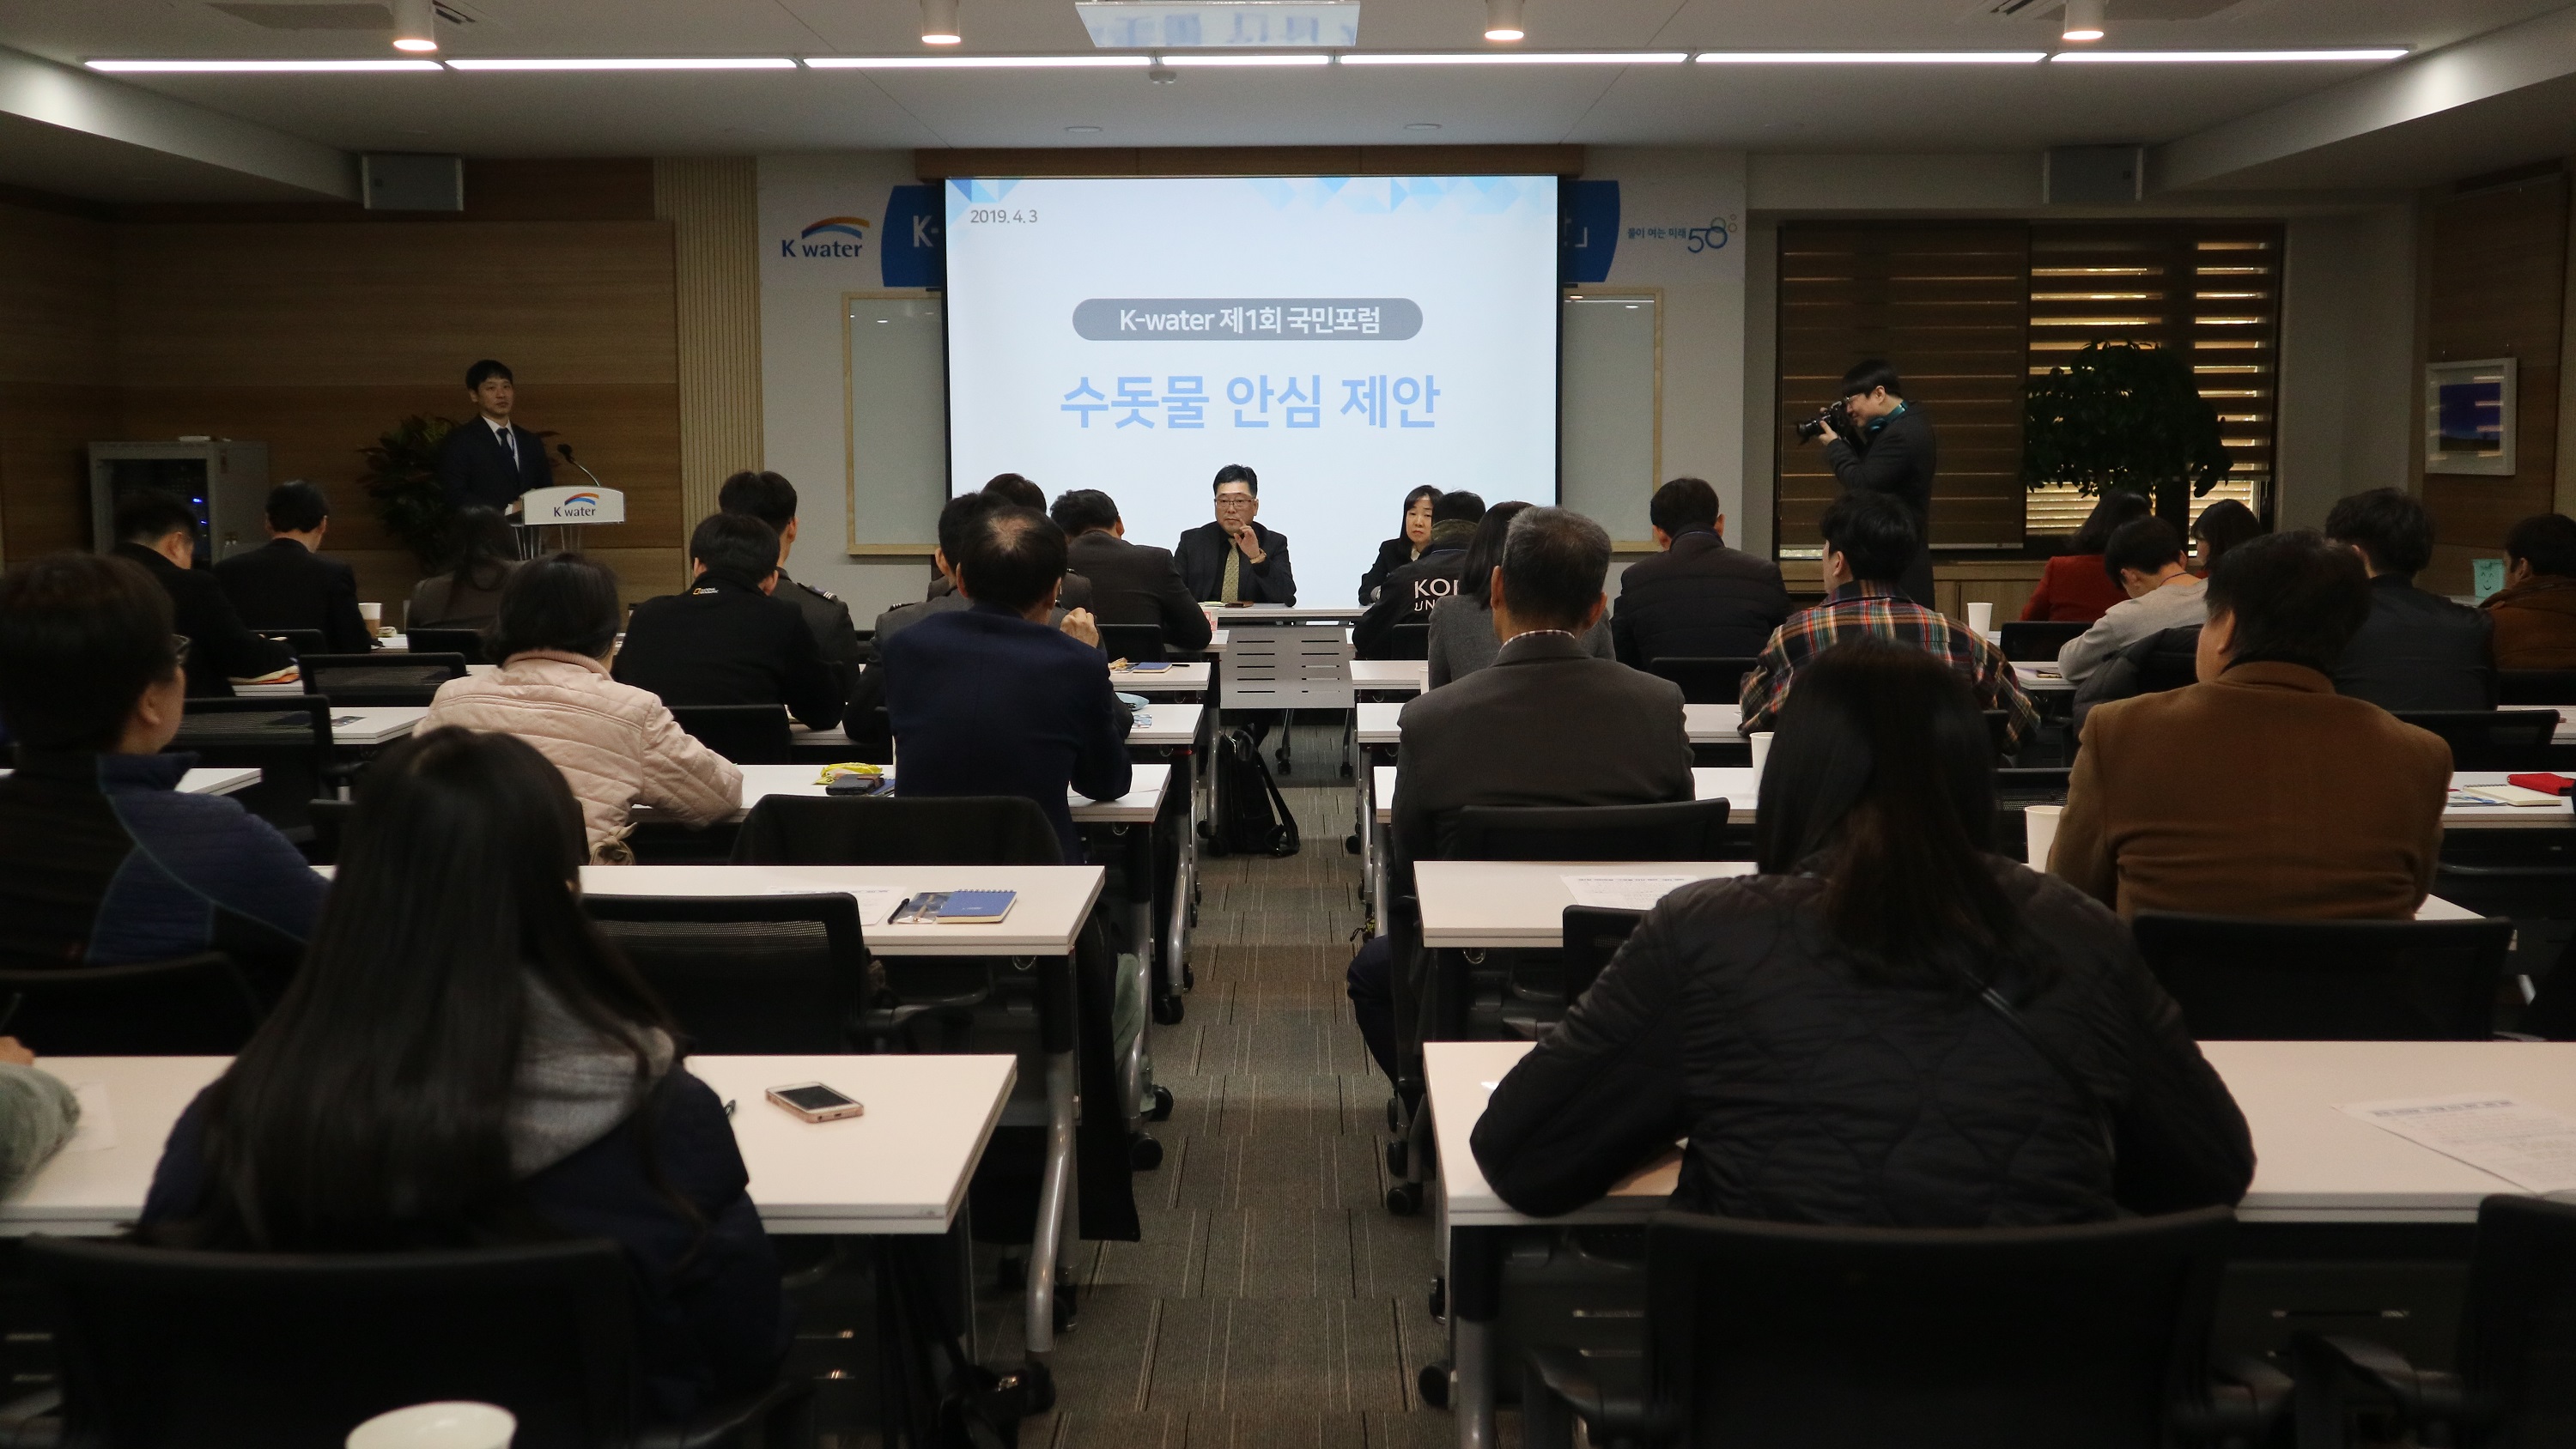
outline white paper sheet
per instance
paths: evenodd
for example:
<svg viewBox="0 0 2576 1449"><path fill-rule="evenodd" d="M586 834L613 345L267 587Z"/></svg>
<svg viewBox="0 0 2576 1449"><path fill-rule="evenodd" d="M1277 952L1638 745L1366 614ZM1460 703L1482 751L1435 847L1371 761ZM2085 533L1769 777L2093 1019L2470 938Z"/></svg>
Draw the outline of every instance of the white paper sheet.
<svg viewBox="0 0 2576 1449"><path fill-rule="evenodd" d="M850 889L848 893L856 899L858 912L862 926L878 926L886 923L887 918L908 893L892 888L867 887Z"/></svg>
<svg viewBox="0 0 2576 1449"><path fill-rule="evenodd" d="M1644 876L1640 875L1565 875L1560 878L1573 896L1574 905L1592 908L1643 910L1651 909L1663 896L1684 885L1693 883L1699 878L1685 875Z"/></svg>
<svg viewBox="0 0 2576 1449"><path fill-rule="evenodd" d="M2502 1094L2470 1093L2443 1097L2342 1104L2339 1110L2538 1194L2576 1190L2576 1122Z"/></svg>
<svg viewBox="0 0 2576 1449"><path fill-rule="evenodd" d="M80 1111L80 1117L74 1134L61 1150L73 1153L101 1152L115 1148L119 1141L115 1119L104 1082L71 1083Z"/></svg>

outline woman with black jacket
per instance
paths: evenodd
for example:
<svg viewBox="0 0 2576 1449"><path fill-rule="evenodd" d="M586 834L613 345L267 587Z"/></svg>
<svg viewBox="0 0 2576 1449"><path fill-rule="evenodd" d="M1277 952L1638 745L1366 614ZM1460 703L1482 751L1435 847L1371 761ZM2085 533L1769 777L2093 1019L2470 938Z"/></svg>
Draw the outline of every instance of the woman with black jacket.
<svg viewBox="0 0 2576 1449"><path fill-rule="evenodd" d="M1758 876L1700 882L1665 898L1565 1019L1499 1084L1471 1138L1476 1159L1504 1201L1529 1214L1560 1214L1593 1200L1655 1152L1688 1139L1674 1206L1725 1216L1846 1226L1955 1227L2063 1224L2237 1202L2252 1178L2253 1152L2244 1119L2113 914L2060 881L1995 855L1991 744L1965 684L1939 661L1914 649L1866 641L1841 645L1804 673L1781 718L1758 799Z"/></svg>
<svg viewBox="0 0 2576 1449"><path fill-rule="evenodd" d="M271 1252L381 1252L594 1236L618 1242L633 1269L648 1416L679 1422L706 1399L767 1383L788 1344L778 1269L747 1191L747 1175L722 1101L680 1063L668 1017L640 977L596 932L576 903L577 874L588 853L581 815L561 774L529 745L506 735L434 730L389 749L361 784L339 868L298 977L232 1066L188 1107L167 1142L142 1214L142 1239L174 1247Z"/></svg>
<svg viewBox="0 0 2576 1449"><path fill-rule="evenodd" d="M1357 602L1363 605L1374 604L1388 574L1419 558L1429 539L1432 527L1432 508L1442 491L1432 485L1420 485L1409 491L1405 498L1402 530L1398 536L1382 542L1375 560L1360 582Z"/></svg>

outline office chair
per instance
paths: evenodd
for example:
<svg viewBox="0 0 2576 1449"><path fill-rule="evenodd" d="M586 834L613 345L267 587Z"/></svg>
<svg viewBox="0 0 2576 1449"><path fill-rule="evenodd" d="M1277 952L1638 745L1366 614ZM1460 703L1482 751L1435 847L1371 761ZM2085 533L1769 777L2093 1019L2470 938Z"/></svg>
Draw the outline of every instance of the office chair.
<svg viewBox="0 0 2576 1449"><path fill-rule="evenodd" d="M2012 759L2011 716L2008 710L1984 710L1980 711L1986 723L1995 758L2000 767L2004 761Z"/></svg>
<svg viewBox="0 0 2576 1449"><path fill-rule="evenodd" d="M194 698L186 701L180 728L169 749L194 752L206 766L257 768L262 778L233 797L300 845L313 839L309 801L333 793L346 775L336 767L332 719L333 699L309 693L301 698Z"/></svg>
<svg viewBox="0 0 2576 1449"><path fill-rule="evenodd" d="M204 1252L36 1237L24 1247L29 1274L55 1291L61 1309L55 1338L62 1366L58 1420L21 1427L13 1442L122 1445L256 1444L298 1449L338 1446L352 1426L395 1407L462 1399L497 1404L518 1418L517 1443L715 1449L755 1426L784 1435L762 1443L801 1443L808 1386L781 1382L709 1405L684 1426L640 1423L641 1379L633 1272L616 1243L595 1239L490 1248L343 1255ZM0 1423L22 1421L38 1404L24 1401L0 1416Z"/></svg>
<svg viewBox="0 0 2576 1449"><path fill-rule="evenodd" d="M2213 1208L2169 1216L2050 1228L1893 1229L1822 1227L1662 1212L1646 1228L1647 1302L1644 1362L1543 1347L1529 1350L1522 1377L1523 1442L1531 1449L1568 1449L1577 1417L1596 1446L1796 1444L1805 1449L1981 1449L1994 1445L2159 1449L2180 1441L2256 1444L2291 1395L2287 1378L2256 1359L2230 1362L2221 1381L2208 1362L2211 1323L2234 1224L2230 1209Z"/></svg>
<svg viewBox="0 0 2576 1449"><path fill-rule="evenodd" d="M2515 926L2510 920L2439 921L2243 919L2145 910L2131 923L2138 948L2198 1039L2334 1040L2484 1040L2490 1036L2495 992Z"/></svg>
<svg viewBox="0 0 2576 1449"><path fill-rule="evenodd" d="M2553 737L2559 722L2555 709L2473 711L2396 711L2396 719L2440 735L2451 747L2454 771L2541 771L2550 769L2553 762Z"/></svg>
<svg viewBox="0 0 2576 1449"><path fill-rule="evenodd" d="M2504 969L2515 976L2527 1012L2512 1029L2557 1040L2576 1039L2576 973L2570 953L2576 953L2576 861L2462 861L2445 858L2438 863L2433 894L2486 918L2510 920L2514 928L2514 945Z"/></svg>
<svg viewBox="0 0 2576 1449"><path fill-rule="evenodd" d="M724 1055L838 1054L864 1044L881 1045L922 1009L870 1013L870 961L855 898L844 892L732 896L643 896L592 892L582 895L583 909L662 997L695 1051Z"/></svg>
<svg viewBox="0 0 2576 1449"><path fill-rule="evenodd" d="M1576 807L1469 807L1456 811L1437 834L1447 843L1441 858L1456 860L1664 861L1721 859L1730 802L1718 799L1635 805Z"/></svg>
<svg viewBox="0 0 2576 1449"><path fill-rule="evenodd" d="M0 1028L43 1056L236 1055L265 1017L266 1005L236 963L224 953L211 952L154 962L0 970Z"/></svg>
<svg viewBox="0 0 2576 1449"><path fill-rule="evenodd" d="M468 666L499 662L488 657L485 630L453 628L414 628L406 632L409 653L453 653L461 656Z"/></svg>
<svg viewBox="0 0 2576 1449"><path fill-rule="evenodd" d="M1062 844L1040 806L1022 797L846 797L770 795L755 804L743 822L731 861L738 865L1062 865Z"/></svg>
<svg viewBox="0 0 2576 1449"><path fill-rule="evenodd" d="M1413 661L1427 660L1429 625L1427 619L1422 622L1406 622L1393 625L1388 632L1385 658L1390 660Z"/></svg>
<svg viewBox="0 0 2576 1449"><path fill-rule="evenodd" d="M2032 805L2061 805L2066 802L2071 768L2023 768L2003 767L1996 770L1995 790L1997 801L1997 848L2027 862L2025 809ZM2044 868L2044 861L2034 868Z"/></svg>
<svg viewBox="0 0 2576 1449"><path fill-rule="evenodd" d="M313 841L304 848L307 859L315 865L334 865L338 863L354 802L333 798L317 798L307 802L306 810L313 832Z"/></svg>
<svg viewBox="0 0 2576 1449"><path fill-rule="evenodd" d="M2007 660L2015 662L2054 662L2063 646L2084 634L2092 626L2087 621L2024 621L2014 620L1999 624L2000 647Z"/></svg>
<svg viewBox="0 0 2576 1449"><path fill-rule="evenodd" d="M1647 671L1681 686L1686 704L1732 704L1740 702L1742 677L1758 663L1752 658L1717 657L1661 657L1649 661Z"/></svg>
<svg viewBox="0 0 2576 1449"><path fill-rule="evenodd" d="M671 705L671 713L682 729L715 753L736 764L792 764L790 719L782 705Z"/></svg>
<svg viewBox="0 0 2576 1449"><path fill-rule="evenodd" d="M1112 660L1123 658L1131 662L1157 662L1166 660L1168 656L1159 625L1100 624L1099 629L1105 654Z"/></svg>
<svg viewBox="0 0 2576 1449"><path fill-rule="evenodd" d="M1568 1006L1581 999L1644 918L1646 911L1568 905L1562 914L1562 947L1564 967L1564 996Z"/></svg>
<svg viewBox="0 0 2576 1449"><path fill-rule="evenodd" d="M2392 1410L2416 1443L2508 1447L2565 1443L2576 1430L2576 1377L2567 1367L2576 1357L2576 1205L2500 1194L2481 1202L2452 1370L2419 1369L2391 1347L2361 1337L2303 1334L2293 1342L2298 1449L2337 1449L2359 1443L2348 1419L2356 1387L2380 1413Z"/></svg>
<svg viewBox="0 0 2576 1449"><path fill-rule="evenodd" d="M463 655L391 651L378 653L305 655L299 662L306 694L327 695L340 706L428 706L440 685L467 672Z"/></svg>
<svg viewBox="0 0 2576 1449"><path fill-rule="evenodd" d="M2551 670L2500 670L2497 676L2499 705L2508 708L2519 706L2576 706L2576 669L2555 669Z"/></svg>

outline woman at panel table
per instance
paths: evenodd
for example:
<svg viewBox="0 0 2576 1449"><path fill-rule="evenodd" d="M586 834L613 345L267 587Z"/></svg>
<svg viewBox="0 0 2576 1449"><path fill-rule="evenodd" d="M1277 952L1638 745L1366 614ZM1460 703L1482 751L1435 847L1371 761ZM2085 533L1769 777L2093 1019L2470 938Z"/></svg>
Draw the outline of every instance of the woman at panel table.
<svg viewBox="0 0 2576 1449"><path fill-rule="evenodd" d="M2150 502L2140 494L2124 490L2104 494L2070 541L2068 552L2048 559L2041 581L2018 616L2024 621L2092 622L2127 597L2117 581L2105 573L2103 559L2108 539L2121 525L2152 512Z"/></svg>
<svg viewBox="0 0 2576 1449"><path fill-rule="evenodd" d="M1991 745L1964 682L1928 654L1873 640L1840 645L1802 676L1782 716L1759 796L1757 876L1705 881L1667 896L1559 1025L1500 1083L1471 1139L1475 1157L1502 1198L1525 1213L1560 1214L1592 1200L1676 1137L1689 1139L1674 1206L1735 1217L1854 1226L1957 1227L2060 1224L2237 1202L2254 1167L2247 1125L2115 915L2062 882L1994 854Z"/></svg>
<svg viewBox="0 0 2576 1449"><path fill-rule="evenodd" d="M171 1134L142 1215L144 1237L168 1246L272 1252L383 1252L589 1236L616 1240L635 1270L639 1341L652 1413L677 1420L706 1398L766 1382L788 1342L777 1266L746 1190L747 1176L722 1101L679 1063L666 1011L578 908L576 880L587 851L579 811L559 772L532 748L509 736L437 729L391 748L362 782L339 869L301 973L234 1064L188 1108Z"/></svg>
<svg viewBox="0 0 2576 1449"><path fill-rule="evenodd" d="M1360 582L1356 601L1363 605L1373 604L1386 577L1391 571L1419 558L1429 539L1432 526L1432 507L1442 491L1430 484L1414 487L1405 497L1402 530L1398 537L1382 542L1375 560Z"/></svg>

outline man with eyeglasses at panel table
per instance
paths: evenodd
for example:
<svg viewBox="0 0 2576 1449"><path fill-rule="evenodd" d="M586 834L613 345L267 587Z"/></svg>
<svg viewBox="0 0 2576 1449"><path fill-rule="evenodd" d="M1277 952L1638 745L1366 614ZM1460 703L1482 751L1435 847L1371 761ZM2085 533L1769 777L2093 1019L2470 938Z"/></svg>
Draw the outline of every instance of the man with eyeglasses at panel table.
<svg viewBox="0 0 2576 1449"><path fill-rule="evenodd" d="M1247 466L1231 463L1217 473L1213 484L1215 520L1182 533L1174 550L1176 562L1192 598L1203 602L1292 605L1297 601L1286 536L1258 525L1258 476Z"/></svg>

